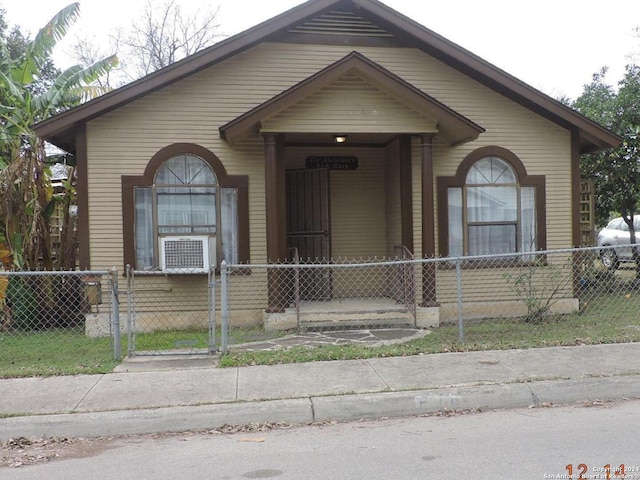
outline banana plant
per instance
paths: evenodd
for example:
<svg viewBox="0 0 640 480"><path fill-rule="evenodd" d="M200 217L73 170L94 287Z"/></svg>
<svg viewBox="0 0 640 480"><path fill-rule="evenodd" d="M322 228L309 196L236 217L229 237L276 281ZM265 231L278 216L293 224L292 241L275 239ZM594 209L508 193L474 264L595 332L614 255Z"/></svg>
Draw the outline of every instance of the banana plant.
<svg viewBox="0 0 640 480"><path fill-rule="evenodd" d="M12 253L13 268L29 270L39 268L52 269L49 235L49 218L55 203L49 175L45 165L46 155L44 142L35 135L32 125L88 100L97 94L104 93L95 87L94 82L118 64L114 54L87 67L73 66L60 73L50 87L41 94L34 87L45 62L49 59L54 48L79 16L79 3L75 2L60 10L36 35L19 58L12 59L5 43L0 45L0 214L4 220L1 228Z"/></svg>

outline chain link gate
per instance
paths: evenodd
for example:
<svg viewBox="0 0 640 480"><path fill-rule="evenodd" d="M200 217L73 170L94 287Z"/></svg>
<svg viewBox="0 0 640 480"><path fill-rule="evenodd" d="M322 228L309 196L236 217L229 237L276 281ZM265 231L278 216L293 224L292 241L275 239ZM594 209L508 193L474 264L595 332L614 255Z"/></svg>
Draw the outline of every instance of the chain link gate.
<svg viewBox="0 0 640 480"><path fill-rule="evenodd" d="M186 355L211 354L217 351L216 297L217 293L215 271L211 270L206 274L186 271L179 274L167 274L162 272L135 271L127 265L126 276L126 308L128 356L155 355Z"/></svg>

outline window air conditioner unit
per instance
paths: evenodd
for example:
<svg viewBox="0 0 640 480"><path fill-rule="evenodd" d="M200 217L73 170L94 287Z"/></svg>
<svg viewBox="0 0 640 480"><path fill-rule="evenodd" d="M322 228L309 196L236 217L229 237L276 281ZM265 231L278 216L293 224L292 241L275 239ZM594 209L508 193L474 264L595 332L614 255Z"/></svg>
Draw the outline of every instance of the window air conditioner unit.
<svg viewBox="0 0 640 480"><path fill-rule="evenodd" d="M207 236L173 236L160 238L160 256L161 268L163 272L172 273L205 273L209 271L210 264L209 239Z"/></svg>

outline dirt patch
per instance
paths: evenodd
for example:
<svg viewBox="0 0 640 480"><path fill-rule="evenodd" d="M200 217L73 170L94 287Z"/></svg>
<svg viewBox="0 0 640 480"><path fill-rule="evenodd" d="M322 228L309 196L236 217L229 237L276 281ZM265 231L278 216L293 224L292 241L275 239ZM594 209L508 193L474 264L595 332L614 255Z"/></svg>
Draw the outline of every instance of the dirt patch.
<svg viewBox="0 0 640 480"><path fill-rule="evenodd" d="M131 443L138 442L144 439L161 439L174 437L183 438L196 435L209 435L254 433L288 429L304 426L295 424L263 422L243 425L224 425L218 428L202 431L140 435L134 435L115 437L83 438L54 438L30 439L23 437L8 440L0 445L0 470L4 468L17 468L44 463L60 459L79 458L84 458L98 455L108 449L116 448ZM331 421L304 424L321 426L338 423Z"/></svg>
<svg viewBox="0 0 640 480"><path fill-rule="evenodd" d="M22 437L12 439L0 445L0 467L16 468L43 463L62 458L81 458L93 456L111 447L117 439L111 438L85 439L53 438L31 439Z"/></svg>

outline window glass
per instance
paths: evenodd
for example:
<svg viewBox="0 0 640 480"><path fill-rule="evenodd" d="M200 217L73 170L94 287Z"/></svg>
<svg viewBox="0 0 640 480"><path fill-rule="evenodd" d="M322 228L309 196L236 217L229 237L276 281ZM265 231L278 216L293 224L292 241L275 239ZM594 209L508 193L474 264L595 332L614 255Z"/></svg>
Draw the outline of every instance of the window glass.
<svg viewBox="0 0 640 480"><path fill-rule="evenodd" d="M165 234L176 233L216 233L216 200L215 187L156 187L157 199L157 209L159 233Z"/></svg>
<svg viewBox="0 0 640 480"><path fill-rule="evenodd" d="M537 243L536 234L537 230L535 208L536 203L535 194L535 187L521 187L521 246L520 251L525 252L535 251Z"/></svg>
<svg viewBox="0 0 640 480"><path fill-rule="evenodd" d="M469 255L484 255L510 253L516 251L516 224L511 225L475 225L469 226Z"/></svg>
<svg viewBox="0 0 640 480"><path fill-rule="evenodd" d="M449 257L461 256L464 254L463 213L462 188L449 188L448 193L448 203L449 233L448 237L449 245Z"/></svg>
<svg viewBox="0 0 640 480"><path fill-rule="evenodd" d="M198 157L193 155L178 155L166 161L156 174L155 184L160 185L193 184L216 184L217 180L214 173L205 161Z"/></svg>
<svg viewBox="0 0 640 480"><path fill-rule="evenodd" d="M136 187L134 190L135 214L135 234L136 268L140 270L145 270L153 268L154 260L153 210L152 203L152 189L148 187Z"/></svg>
<svg viewBox="0 0 640 480"><path fill-rule="evenodd" d="M234 264L238 263L238 223L237 200L237 188L220 188L221 206L221 220L222 242L222 252L223 258L227 263Z"/></svg>
<svg viewBox="0 0 640 480"><path fill-rule="evenodd" d="M466 181L467 184L502 184L517 183L515 172L511 166L505 161L501 159L493 157L487 157L476 162L469 171Z"/></svg>
<svg viewBox="0 0 640 480"><path fill-rule="evenodd" d="M536 186L520 185L516 171L510 163L498 157L484 157L472 164L465 177L465 185L448 188L448 244L450 256L471 255L484 255L521 252L531 252L537 250Z"/></svg>
<svg viewBox="0 0 640 480"><path fill-rule="evenodd" d="M483 187L467 187L466 191L467 195L467 218L468 222L480 222L517 221L518 214L517 209L517 186L510 187L485 186Z"/></svg>

